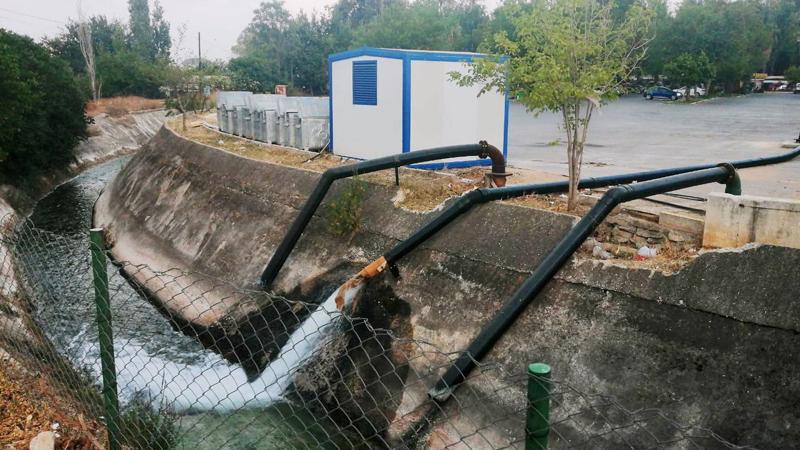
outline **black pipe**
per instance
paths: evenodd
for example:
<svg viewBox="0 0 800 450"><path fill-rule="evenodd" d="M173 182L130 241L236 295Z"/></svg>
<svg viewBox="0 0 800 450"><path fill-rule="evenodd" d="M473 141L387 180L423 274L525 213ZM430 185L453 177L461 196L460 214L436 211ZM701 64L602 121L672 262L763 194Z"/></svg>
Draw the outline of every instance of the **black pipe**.
<svg viewBox="0 0 800 450"><path fill-rule="evenodd" d="M358 163L329 169L323 173L315 188L309 197L273 255L261 276L261 286L265 289L271 285L334 181L340 179L397 167L424 162L458 157L475 156L482 158L490 157L492 161L492 176L495 183L501 186L505 184L505 160L501 151L482 140L477 144L452 146L416 151L363 161Z"/></svg>
<svg viewBox="0 0 800 450"><path fill-rule="evenodd" d="M735 191L738 178L732 165L727 164L711 168L638 183L618 186L607 191L603 196L544 259L532 274L486 325L429 392L429 396L438 401L445 401L457 386L464 381L480 359L487 353L527 306L544 288L547 284L595 229L616 206L625 202L671 191L714 182L726 183L728 191Z"/></svg>
<svg viewBox="0 0 800 450"><path fill-rule="evenodd" d="M387 266L395 270L394 264L461 215L471 209L473 205L499 200L503 200L535 194L546 194L567 192L569 185L568 181L558 181L545 183L476 189L465 194L441 213L386 253L384 257ZM586 178L579 181L578 189L591 189L629 183L646 181L715 167L716 163L699 165L661 169L617 175ZM774 156L741 160L730 163L734 168L746 168L788 161L800 155L800 147L796 147L793 151Z"/></svg>

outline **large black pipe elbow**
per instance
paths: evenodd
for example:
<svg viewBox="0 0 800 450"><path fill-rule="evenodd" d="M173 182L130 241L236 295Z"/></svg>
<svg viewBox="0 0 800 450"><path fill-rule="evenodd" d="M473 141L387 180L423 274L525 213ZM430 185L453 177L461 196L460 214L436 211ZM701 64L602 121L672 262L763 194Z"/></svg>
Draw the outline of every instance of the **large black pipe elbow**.
<svg viewBox="0 0 800 450"><path fill-rule="evenodd" d="M489 175L492 179L493 183L498 187L502 187L506 185L506 179L509 175L506 171L506 161L502 151L485 141L481 141L478 143L482 146L482 151L479 155L480 158L490 157L492 164L492 171Z"/></svg>

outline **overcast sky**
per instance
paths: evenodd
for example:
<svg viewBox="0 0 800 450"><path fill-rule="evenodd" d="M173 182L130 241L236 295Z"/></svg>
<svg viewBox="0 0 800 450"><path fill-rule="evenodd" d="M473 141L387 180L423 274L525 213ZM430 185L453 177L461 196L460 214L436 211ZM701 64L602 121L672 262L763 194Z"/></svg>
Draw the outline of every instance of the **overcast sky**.
<svg viewBox="0 0 800 450"><path fill-rule="evenodd" d="M203 57L227 59L231 56L231 48L241 32L251 20L253 12L262 0L161 0L167 20L171 23L173 29L184 24L187 31L183 54L177 56L183 58L196 56L196 36L199 31L202 35ZM6 28L18 33L28 35L36 39L57 34L69 19L77 17L76 0L0 0L0 28ZM122 20L127 22L127 0L81 0L85 16L104 15ZM323 10L325 6L335 3L335 0L286 0L285 4L288 10L294 13L302 10L307 12ZM501 0L483 0L483 4L493 8Z"/></svg>

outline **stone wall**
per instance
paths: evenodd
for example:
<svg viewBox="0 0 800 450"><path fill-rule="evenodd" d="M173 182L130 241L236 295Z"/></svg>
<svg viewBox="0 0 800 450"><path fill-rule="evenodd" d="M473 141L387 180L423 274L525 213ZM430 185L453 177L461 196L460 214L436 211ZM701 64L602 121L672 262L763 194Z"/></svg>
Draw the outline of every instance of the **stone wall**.
<svg viewBox="0 0 800 450"><path fill-rule="evenodd" d="M795 297L800 290L800 250L766 246L751 246L732 251L705 252L675 274L625 267L612 261L573 260L518 319L485 360L501 369L469 382L470 388L459 390L482 405L453 415L447 426L434 426L431 435L445 442L459 428L485 424L485 435L498 442L519 437L520 430L509 430L493 419L517 410L525 387L502 374L522 374L527 363L544 360L554 367L554 377L587 392L610 395L629 408L659 408L675 420L707 427L740 445L787 449L800 439L800 383L795 375L800 353L799 310ZM253 286L286 229L318 178L317 173L247 159L184 139L163 128L106 189L97 206L95 222L111 231L115 257L162 270L175 266L208 273L243 286ZM475 208L399 263L400 279L386 273L364 290L361 305L391 305L398 317L367 318L401 336L427 342L447 353L463 349L574 223L574 217L506 203L492 203ZM331 289L435 215L410 212L393 206L394 187L370 185L362 208L363 226L353 236L341 237L329 233L324 209L314 218L277 280L277 289L296 299L312 299L317 291ZM618 234L635 243L640 239L670 239L669 231L659 230L660 236L649 234L653 229L636 221L615 219ZM414 395L395 391L399 413L415 410ZM431 364L430 358L414 358L409 363L420 373L428 368L413 364ZM224 307L217 317L205 318L210 326L229 316ZM343 183L337 182L327 199L335 198ZM496 386L504 386L506 394L497 396Z"/></svg>

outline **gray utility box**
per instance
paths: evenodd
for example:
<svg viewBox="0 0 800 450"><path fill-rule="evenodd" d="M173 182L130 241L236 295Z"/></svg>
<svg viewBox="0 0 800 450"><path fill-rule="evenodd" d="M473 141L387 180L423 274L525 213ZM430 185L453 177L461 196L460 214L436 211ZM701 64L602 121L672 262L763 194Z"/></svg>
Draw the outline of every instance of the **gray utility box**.
<svg viewBox="0 0 800 450"><path fill-rule="evenodd" d="M217 110L218 128L222 131L228 133L235 134L236 120L236 108L247 105L252 94L245 91L219 91L217 97Z"/></svg>
<svg viewBox="0 0 800 450"><path fill-rule="evenodd" d="M308 150L317 150L327 147L330 138L329 129L329 97L292 97L270 94L253 94L242 91L223 91L218 93L217 108L217 119L221 131L263 142Z"/></svg>
<svg viewBox="0 0 800 450"><path fill-rule="evenodd" d="M295 138L292 127L295 126L296 118L290 118L298 113L298 97L282 97L278 99L278 144L285 146L291 146L289 142L293 142Z"/></svg>
<svg viewBox="0 0 800 450"><path fill-rule="evenodd" d="M255 124L254 115L254 111L251 106L249 106L240 108L241 117L240 121L241 125L240 132L241 132L241 136L250 139L254 139L254 128Z"/></svg>
<svg viewBox="0 0 800 450"><path fill-rule="evenodd" d="M253 133L256 140L269 143L273 143L277 141L277 119L278 99L283 96L271 94L256 94L252 96L251 104L254 127Z"/></svg>
<svg viewBox="0 0 800 450"><path fill-rule="evenodd" d="M323 148L328 144L329 138L329 97L302 97L298 99L299 105L299 125L296 129L296 133L295 146L307 150L318 150Z"/></svg>

